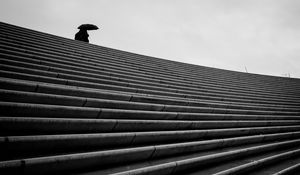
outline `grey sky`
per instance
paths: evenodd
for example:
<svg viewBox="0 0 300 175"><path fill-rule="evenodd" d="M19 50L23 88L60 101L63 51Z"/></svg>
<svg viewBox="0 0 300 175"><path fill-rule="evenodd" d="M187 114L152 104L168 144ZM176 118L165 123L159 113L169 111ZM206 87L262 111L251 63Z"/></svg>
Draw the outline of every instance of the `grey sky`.
<svg viewBox="0 0 300 175"><path fill-rule="evenodd" d="M5 22L73 39L77 31L76 27L83 23L92 23L99 26L101 30L89 32L91 43L104 46L167 59L212 67L245 72L245 66L248 72L280 76L300 77L300 0L295 0L0 0L0 20Z"/></svg>

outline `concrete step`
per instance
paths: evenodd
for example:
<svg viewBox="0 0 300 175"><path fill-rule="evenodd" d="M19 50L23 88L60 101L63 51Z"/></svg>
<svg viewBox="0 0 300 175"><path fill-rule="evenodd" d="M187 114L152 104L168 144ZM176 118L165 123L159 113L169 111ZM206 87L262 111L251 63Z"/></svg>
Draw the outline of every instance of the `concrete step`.
<svg viewBox="0 0 300 175"><path fill-rule="evenodd" d="M89 46L87 45L80 45L80 47L85 46ZM106 49L105 47L106 51L105 53L108 52L107 47ZM115 52L119 52L116 50L112 51ZM131 57L135 54L130 54L131 56ZM85 52L87 49L88 48L85 48ZM144 62L148 60L143 60ZM71 46L74 47L74 46L75 45ZM141 56L142 55L138 56L141 57ZM157 66L157 61L156 64ZM63 45L65 45L64 43ZM136 59L135 61L137 61ZM19 33L19 32L18 31L18 33ZM40 37L39 36L39 38L40 38ZM73 41L73 43L74 43L74 42ZM104 48L103 47L103 49L104 49ZM112 50L112 49L111 48L111 50ZM123 53L124 53L124 52L123 51ZM114 54L115 56L115 53Z"/></svg>
<svg viewBox="0 0 300 175"><path fill-rule="evenodd" d="M171 105L144 103L134 102L130 102L115 100L107 100L95 98L73 97L69 96L46 94L36 93L16 91L8 90L4 90L0 89L1 101L6 102L30 103L55 105L72 106L84 107L105 108L116 109L139 110L152 111L175 112L200 113L209 113L242 114L254 114L259 115L263 114L272 115L293 115L293 113L300 113L299 109L281 109L261 107L242 106L236 107L232 107L229 105L225 106L220 105L208 104L203 107L199 106L187 106Z"/></svg>
<svg viewBox="0 0 300 175"><path fill-rule="evenodd" d="M80 61L77 59L69 59L69 64L68 61L62 61L66 59L67 58L63 57L58 59L51 59L51 55L47 55L46 57L35 55L35 57L40 59L47 60L51 60L53 61L71 65L76 65L76 63L76 62L80 62L78 63L80 67L81 66L84 65L87 69L90 66L86 67L87 64L91 64L90 61L84 62ZM7 53L8 53L16 55L24 56L28 57L32 57L32 54L26 53L29 51L24 51L24 50L6 46L1 46L7 48L3 50L0 52ZM101 63L101 69L103 69L107 68L112 72L116 71L117 69L114 69L117 67L107 67L107 65L102 65ZM142 74L140 75L145 74L145 71L141 71L143 72L137 72L131 75ZM126 68L124 70L128 75L128 70L133 71L132 69ZM250 86L248 85L245 87L243 88L249 89ZM272 85L271 88L274 89L274 87L278 87L278 85L276 86ZM9 48L15 50L15 51L10 51L8 50ZM120 66L116 65L117 66L119 71L121 69ZM157 76L157 73L151 76L149 77ZM161 77L164 75L160 74L159 73L159 77ZM90 65L93 67L94 66L95 68L95 64ZM96 69L99 69L99 67L96 67ZM171 78L175 76L172 76L168 78ZM257 85L254 85L254 87L257 87ZM292 93L297 93L297 91L296 91ZM239 83L236 85L240 85L240 83ZM18 49L18 52L15 52L17 51ZM149 74L149 72L146 73ZM175 78L178 79L178 78L179 77ZM229 84L232 85L232 83ZM287 91L284 92L287 93ZM264 89L266 88L265 86ZM195 80L194 81L195 83Z"/></svg>
<svg viewBox="0 0 300 175"><path fill-rule="evenodd" d="M207 167L214 165L216 166L230 161L241 159L247 157L251 155L260 154L267 152L271 152L275 151L279 149L285 149L296 145L290 144L298 141L294 140L292 141L287 141L270 143L262 143L258 145L250 146L245 145L241 147L231 147L234 149L218 149L219 151L212 152L208 150L205 152L210 152L207 154L204 152L194 153L194 155L173 157L165 160L165 161L154 160L150 160L147 164L128 166L127 164L127 171L124 164L123 167L117 168L115 169L111 168L102 172L100 168L92 170L87 169L78 172L78 174L114 174L118 175L141 174L167 174L165 175L174 174L185 174L185 172L189 172L196 169L204 169Z"/></svg>
<svg viewBox="0 0 300 175"><path fill-rule="evenodd" d="M2 69L9 70L10 66L7 65L9 65L19 67L26 67L26 68L42 70L52 72L63 73L82 76L82 75L94 78L98 78L110 80L115 81L120 81L126 83L130 83L147 85L154 86L169 88L173 88L191 91L195 91L195 90L203 92L208 92L206 93L213 92L227 94L238 94L247 92L248 94L253 96L253 92L240 89L241 90L227 90L226 92L226 89L215 88L211 90L206 88L202 86L200 89L200 87L194 88L196 87L184 87L184 84L178 84L174 85L165 82L161 82L153 83L153 79L148 80L144 78L138 77L131 77L131 79L127 78L122 78L123 75L118 74L117 76L112 76L112 73L103 72L99 72L102 74L88 73L83 72L81 71L86 71L88 70L84 69L80 71L74 71L74 67L73 66L72 70L67 68L57 68L46 66L44 66L40 65L41 61L36 61L40 63L37 64L33 63L27 63L24 61L30 61L27 59L22 62L19 60L23 58L18 58L18 61L13 61L12 58L3 58L5 59L0 59L0 60L3 65L2 64ZM274 92L268 92L270 91L262 93L260 92L255 92L256 96L275 96ZM278 98L287 97L292 98L296 98L294 94L281 94L277 93L276 95ZM138 78L142 80L143 78L143 81L137 80L133 80L137 78ZM54 66L52 62L51 64L53 66ZM60 64L56 66L61 66Z"/></svg>
<svg viewBox="0 0 300 175"><path fill-rule="evenodd" d="M281 136L288 135L292 132L300 132L300 126L282 126L278 127L261 127L245 128L223 129L197 130L172 131L140 132L118 133L101 133L85 134L43 135L21 136L12 136L0 137L0 144L2 155L1 160L19 159L23 157L33 157L67 153L88 151L101 150L140 146L145 145L154 145L166 143L179 143L206 140L220 138L222 139L232 137L238 137L245 136L254 137L255 134L264 135L266 140L270 136ZM151 140L148 139L150 136Z"/></svg>
<svg viewBox="0 0 300 175"><path fill-rule="evenodd" d="M73 60L76 62L78 62L78 58L77 60ZM18 48L11 48L15 50ZM51 57L49 54L47 57ZM89 61L85 63L90 63L90 61ZM9 47L7 46L1 46L4 47ZM19 50L23 52L23 50L20 50L19 48ZM107 65L103 65L101 66L105 66ZM128 70L128 68L125 69ZM59 58L62 59L64 58ZM27 50L26 52L28 52ZM249 87L248 85L247 87ZM7 49L6 48L6 50L7 50ZM147 73L148 73L148 72L147 71ZM231 84L232 84L232 83L231 82ZM273 85L273 87L274 87L274 86Z"/></svg>
<svg viewBox="0 0 300 175"><path fill-rule="evenodd" d="M30 92L25 92L6 90L1 90L2 94L2 100L13 103L14 102L19 102L53 104L55 100L57 105L62 105L81 106L92 107L90 106L99 107L102 103L102 107L117 108L124 108L132 106L131 109L124 110L108 109L103 109L113 115L102 115L102 117L114 118L123 119L142 119L153 120L151 119L167 120L171 119L176 120L299 120L299 116L265 115L237 114L229 114L207 113L176 112L156 111L144 111L148 109L155 110L176 109L176 105L162 105L151 103L143 103L135 102L135 98L139 99L142 97L128 96L116 96L120 98L117 100L105 100L108 99L117 99L114 95L108 95L106 92L93 94L93 98L82 98L78 97L54 95L48 94L43 94L49 92L48 85L45 91L42 84L30 86L28 86L18 82L17 84L13 84L9 87L14 86L21 89L16 90L25 90ZM79 89L75 89L74 95L80 95L82 91L76 91ZM56 93L62 91L61 89L54 89L52 92ZM63 92L71 92L71 89L66 88ZM6 84L0 83L4 89ZM29 91L37 91L37 93L32 93ZM88 91L87 94L91 94L91 91ZM106 96L103 100L100 99ZM191 106L194 103L190 103ZM132 110L134 106L135 110ZM72 95L72 93L67 95ZM212 108L207 108L210 110Z"/></svg>
<svg viewBox="0 0 300 175"><path fill-rule="evenodd" d="M42 104L28 103L6 102L0 102L0 107L2 115L17 116L32 116L55 117L60 117L82 118L80 117L89 118L104 118L108 116L114 116L118 118L125 116L136 115L148 115L148 117L153 116L153 119L157 115L168 117L170 119L176 119L180 114L183 118L184 113L180 113L175 110L171 110L171 112L163 112L151 111L137 110L115 109L111 109L95 107L86 107L72 106L54 105ZM290 116L298 116L296 112L259 111L233 110L231 109L226 111L227 115L235 112L235 114L244 114L269 115L267 114L274 115L282 115L286 114ZM215 109L203 108L202 113L208 113L213 114L218 112L222 114L222 110ZM79 101L79 103L85 103L85 101ZM196 118L197 114L191 114ZM172 109L172 105L168 108ZM296 117L292 119L300 119ZM47 114L42 114L47 111ZM31 111L33 109L36 111ZM191 113L186 113L188 115Z"/></svg>
<svg viewBox="0 0 300 175"><path fill-rule="evenodd" d="M78 118L47 118L42 116L38 117L19 117L21 116L13 117L12 116L6 117L0 117L2 134L16 135L25 134L33 135L48 134L62 134L85 133L99 133L118 132L151 131L163 131L182 130L217 129L254 127L295 126L299 125L300 121L290 120L276 120L250 121L246 120L240 121L190 121L158 120L130 120L122 119L124 120L116 119L89 119L87 116L86 119Z"/></svg>
<svg viewBox="0 0 300 175"><path fill-rule="evenodd" d="M281 161L276 162L273 164L269 164L271 165L264 166L248 173L246 174L249 175L253 174L251 175L258 174L256 175L272 174L276 174L283 170L284 169L296 164L296 163L300 162L300 157L298 156L293 156L295 157L291 157L291 159L285 159ZM290 175L293 174L292 172ZM295 174L297 174L296 171Z"/></svg>
<svg viewBox="0 0 300 175"><path fill-rule="evenodd" d="M144 61L140 64L143 65L144 62L144 65L146 60L142 60ZM159 64L156 63L154 66L155 67L156 65L156 68ZM138 59L133 62L136 63L136 62L140 60ZM149 66L151 65L147 65L148 70L149 68ZM110 55L110 60L111 58L111 57L114 55ZM28 39L26 39L26 42L28 42ZM87 51L88 50L84 50L85 52L86 53ZM167 69L165 67L162 69ZM74 51L71 52L74 53ZM174 73L174 71L171 72ZM49 46L49 41L48 44ZM40 37L39 40L40 41ZM40 42L38 43L40 44ZM172 70L171 68L170 70ZM177 71L179 71L178 69ZM18 36L18 38L19 38L19 37ZM63 44L63 46L64 46L64 45ZM81 49L82 49L82 48L81 47ZM85 54L85 55L86 55L87 54ZM125 61L125 63L126 63L126 62ZM135 64L135 65L136 65L137 64Z"/></svg>
<svg viewBox="0 0 300 175"><path fill-rule="evenodd" d="M260 108L260 107L281 109L284 111L286 108L292 110L290 111L299 110L300 106L284 105L275 105L271 103L263 104L259 104L248 101L250 103L232 102L227 102L223 100L222 101L200 100L185 98L175 98L171 97L161 96L146 94L140 94L120 92L108 90L103 90L88 88L82 88L78 87L61 85L22 80L13 79L5 78L0 79L0 84L2 89L10 90L14 90L28 92L34 92L46 94L60 95L76 97L82 97L102 99L118 100L122 101L147 103L154 104L181 105L182 106L209 106L212 104L219 106L227 106L224 108L228 108L228 106L235 106L236 108L240 108L240 106L248 106Z"/></svg>
<svg viewBox="0 0 300 175"><path fill-rule="evenodd" d="M263 98L250 98L250 97L243 99L242 96L236 96L218 97L214 97L207 95L201 95L187 94L172 92L164 91L152 90L122 86L102 84L103 83L86 82L75 80L71 80L63 78L65 77L60 78L61 74L54 74L50 75L47 71L47 75L36 75L24 73L20 73L13 71L8 71L0 70L0 76L5 78L9 78L25 80L34 81L57 84L75 86L90 88L119 91L122 92L126 92L148 94L158 95L165 96L183 98L204 99L224 101L243 102L247 102L252 101L252 103L269 103L271 102ZM284 100L286 101L276 100L272 99L271 103L276 104L290 104L299 105L299 101L295 100Z"/></svg>
<svg viewBox="0 0 300 175"><path fill-rule="evenodd" d="M295 175L299 172L300 168L300 163L298 163L294 164L294 165L282 170L283 171L277 172L279 173L274 173L274 175Z"/></svg>
<svg viewBox="0 0 300 175"><path fill-rule="evenodd" d="M23 170L25 174L41 172L50 173L66 171L77 169L89 168L95 166L99 167L113 164L117 164L140 161L150 159L157 159L161 157L172 156L179 154L201 151L221 147L225 147L244 144L247 143L256 143L265 140L273 140L280 139L283 137L273 136L260 136L237 138L233 138L217 140L194 142L183 144L162 145L114 150L92 152L72 154L52 156L46 157L30 158L19 160L4 161L0 162L0 171L4 172L17 171ZM215 161L220 161L220 159L236 157L242 156L264 151L276 149L280 147L287 146L300 143L300 140L293 140L289 141L285 141L277 143L273 143L251 148L226 152L222 154L209 156L208 162ZM172 163L172 168L176 167L175 172L181 171L201 163L203 163L203 158L198 159L182 160L177 163ZM297 138L300 134L292 133L286 136L289 138ZM164 166L163 170L166 170L167 167ZM50 170L45 167L51 167L51 170ZM118 158L122 157L122 159Z"/></svg>
<svg viewBox="0 0 300 175"><path fill-rule="evenodd" d="M239 159L228 161L218 165L213 165L205 167L200 167L183 173L184 175L188 175L207 174L207 175L227 173L232 174L243 174L248 175L253 174L262 175L269 174L273 174L280 171L283 167L289 166L293 159L297 159L297 156L291 157L287 159L282 158L280 165L279 167L278 164L278 159L272 156L274 156L284 154L292 151L299 150L299 145L293 145L295 146L287 147L283 148L272 151L267 151L263 153L255 154L243 157ZM238 169L238 167L240 168L242 167L246 169L242 172L243 173L233 171L231 170ZM255 168L252 168L251 165L253 163L257 163ZM226 171L230 169L232 172L230 173ZM270 157L273 157L274 159L270 159ZM266 162L264 161L267 160Z"/></svg>
<svg viewBox="0 0 300 175"><path fill-rule="evenodd" d="M294 150L279 154L264 158L264 159L257 160L246 164L229 169L226 170L218 173L215 174L217 175L242 174L250 172L255 170L256 169L276 163L284 160L293 158L300 155L300 149L295 149L297 150Z"/></svg>
<svg viewBox="0 0 300 175"><path fill-rule="evenodd" d="M60 74L61 76L65 76L71 79L80 80L89 80L94 82L98 82L103 81L107 84L128 86L129 87L146 88L156 90L164 90L169 89L167 90L171 92L186 93L199 94L204 93L211 96L221 96L225 94L230 95L242 95L246 96L262 98L262 97L269 98L281 99L285 100L287 98L292 99L299 100L295 94L291 95L287 94L275 94L275 92L259 93L258 92L252 93L248 91L245 95L246 90L236 92L232 90L225 91L221 89L217 89L213 90L200 88L187 87L182 85L178 86L179 85L162 84L161 82L153 83L152 80L146 81L145 79L142 81L139 80L125 79L118 77L112 77L109 73L108 76L91 73L85 73L86 69L79 71L75 71L70 69L64 68L56 68L45 66L41 66L39 60L39 64L31 63L22 62L18 58L18 61L14 61L10 58L11 59L0 59L0 63L2 63L1 70L21 72L31 74L39 74L43 73L45 75L52 73Z"/></svg>

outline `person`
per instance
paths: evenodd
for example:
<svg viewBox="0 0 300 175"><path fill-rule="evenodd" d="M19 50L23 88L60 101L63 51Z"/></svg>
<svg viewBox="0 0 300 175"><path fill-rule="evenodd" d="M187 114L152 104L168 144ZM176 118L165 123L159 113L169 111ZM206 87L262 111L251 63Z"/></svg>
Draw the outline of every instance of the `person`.
<svg viewBox="0 0 300 175"><path fill-rule="evenodd" d="M85 42L89 42L88 38L89 36L86 29L80 29L79 32L78 31L75 35L75 40L84 41Z"/></svg>

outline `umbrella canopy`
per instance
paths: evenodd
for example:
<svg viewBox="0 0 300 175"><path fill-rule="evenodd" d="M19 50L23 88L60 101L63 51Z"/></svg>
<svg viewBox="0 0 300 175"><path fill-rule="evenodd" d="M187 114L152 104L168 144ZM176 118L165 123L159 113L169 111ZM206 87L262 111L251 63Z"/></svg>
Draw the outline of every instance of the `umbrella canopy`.
<svg viewBox="0 0 300 175"><path fill-rule="evenodd" d="M90 24L83 24L79 26L78 29L89 30L95 30L99 29L96 25Z"/></svg>

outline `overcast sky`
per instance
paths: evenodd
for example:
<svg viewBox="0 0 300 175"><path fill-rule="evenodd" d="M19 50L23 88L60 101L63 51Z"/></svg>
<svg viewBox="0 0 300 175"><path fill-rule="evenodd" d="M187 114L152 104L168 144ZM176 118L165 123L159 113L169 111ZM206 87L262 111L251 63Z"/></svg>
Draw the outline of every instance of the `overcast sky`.
<svg viewBox="0 0 300 175"><path fill-rule="evenodd" d="M90 32L90 43L156 57L206 66L238 71L262 74L281 76L288 76L300 78L300 0L0 0L0 21L73 39L78 26L83 23L91 23L99 26L100 30Z"/></svg>

